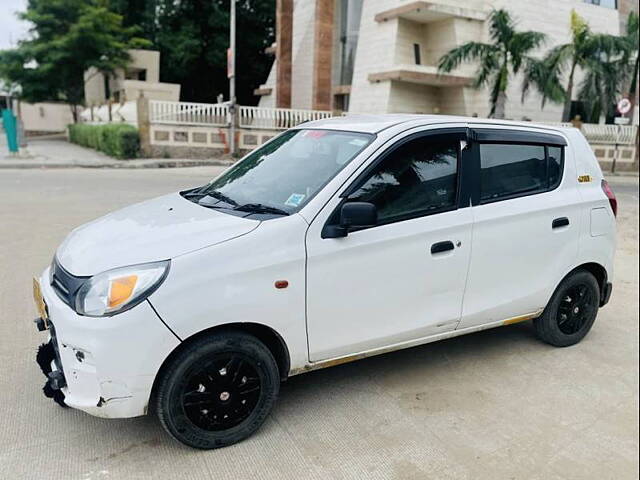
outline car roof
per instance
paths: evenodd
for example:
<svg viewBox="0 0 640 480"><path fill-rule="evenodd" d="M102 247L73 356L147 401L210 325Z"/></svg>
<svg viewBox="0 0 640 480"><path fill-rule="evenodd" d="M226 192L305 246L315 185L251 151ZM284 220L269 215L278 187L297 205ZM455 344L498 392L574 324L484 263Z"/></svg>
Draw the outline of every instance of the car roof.
<svg viewBox="0 0 640 480"><path fill-rule="evenodd" d="M521 122L460 116L438 115L404 114L346 114L346 115L306 122L298 125L297 129L325 129L369 133L377 133L394 126L411 123L410 127L454 123L468 123L477 126L486 125L513 126L518 127L542 129L563 132L571 128L538 124L531 122Z"/></svg>

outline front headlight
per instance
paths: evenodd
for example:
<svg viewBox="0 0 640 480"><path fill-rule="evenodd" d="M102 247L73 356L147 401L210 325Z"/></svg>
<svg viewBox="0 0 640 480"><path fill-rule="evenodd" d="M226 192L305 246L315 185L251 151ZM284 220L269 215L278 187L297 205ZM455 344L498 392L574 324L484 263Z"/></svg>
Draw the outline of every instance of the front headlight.
<svg viewBox="0 0 640 480"><path fill-rule="evenodd" d="M111 316L134 307L146 299L165 279L169 269L170 261L162 261L136 265L114 269L96 275L88 279L80 288L76 296L76 310L78 314L93 317Z"/></svg>

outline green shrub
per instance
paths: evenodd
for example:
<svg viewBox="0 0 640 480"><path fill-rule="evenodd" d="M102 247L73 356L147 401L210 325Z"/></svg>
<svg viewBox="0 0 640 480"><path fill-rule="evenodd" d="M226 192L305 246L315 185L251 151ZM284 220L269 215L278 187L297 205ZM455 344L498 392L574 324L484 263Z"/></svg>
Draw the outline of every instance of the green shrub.
<svg viewBox="0 0 640 480"><path fill-rule="evenodd" d="M71 142L101 151L110 156L122 159L136 158L139 154L140 142L138 130L129 124L118 123L100 125L78 124L69 125L69 138Z"/></svg>

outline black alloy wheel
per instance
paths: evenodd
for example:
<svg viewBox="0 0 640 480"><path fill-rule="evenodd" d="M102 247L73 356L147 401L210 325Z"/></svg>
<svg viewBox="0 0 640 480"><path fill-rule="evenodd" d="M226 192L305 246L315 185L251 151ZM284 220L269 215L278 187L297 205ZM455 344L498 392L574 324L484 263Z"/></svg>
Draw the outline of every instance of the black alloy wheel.
<svg viewBox="0 0 640 480"><path fill-rule="evenodd" d="M181 398L185 414L194 425L205 430L214 431L225 430L236 426L246 419L256 407L260 395L262 382L254 360L238 353L214 356L200 366L197 366L183 383Z"/></svg>
<svg viewBox="0 0 640 480"><path fill-rule="evenodd" d="M195 448L208 449L224 447L243 440L251 435L263 424L276 401L280 384L280 372L271 351L255 337L239 331L226 331L200 337L186 342L161 370L154 389L150 405L157 415L164 429L173 437L184 444Z"/></svg>
<svg viewBox="0 0 640 480"><path fill-rule="evenodd" d="M575 284L567 290L563 299L559 306L557 317L558 326L561 332L568 335L572 335L580 331L585 325L597 307L597 304L592 291L587 284Z"/></svg>
<svg viewBox="0 0 640 480"><path fill-rule="evenodd" d="M569 274L556 289L542 315L533 321L537 336L545 342L555 346L562 347L573 345L581 341L590 330L596 318L599 309L601 292L598 282L591 272L579 269Z"/></svg>

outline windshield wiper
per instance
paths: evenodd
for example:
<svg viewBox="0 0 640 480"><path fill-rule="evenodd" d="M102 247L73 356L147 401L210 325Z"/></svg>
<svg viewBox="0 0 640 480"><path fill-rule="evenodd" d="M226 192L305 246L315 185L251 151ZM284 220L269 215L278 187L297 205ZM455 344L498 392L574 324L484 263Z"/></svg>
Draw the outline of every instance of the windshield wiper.
<svg viewBox="0 0 640 480"><path fill-rule="evenodd" d="M254 213L269 213L273 214L287 216L291 214L286 211L276 207L271 206L258 203L248 203L235 207L234 210L243 211Z"/></svg>
<svg viewBox="0 0 640 480"><path fill-rule="evenodd" d="M202 191L204 187L198 187L193 189L180 192L181 195L185 198L189 198L201 196L205 196L206 194Z"/></svg>
<svg viewBox="0 0 640 480"><path fill-rule="evenodd" d="M237 202L224 194L216 190L212 190L214 191L206 192L206 195L213 197L226 203L235 206L239 205L238 204Z"/></svg>

